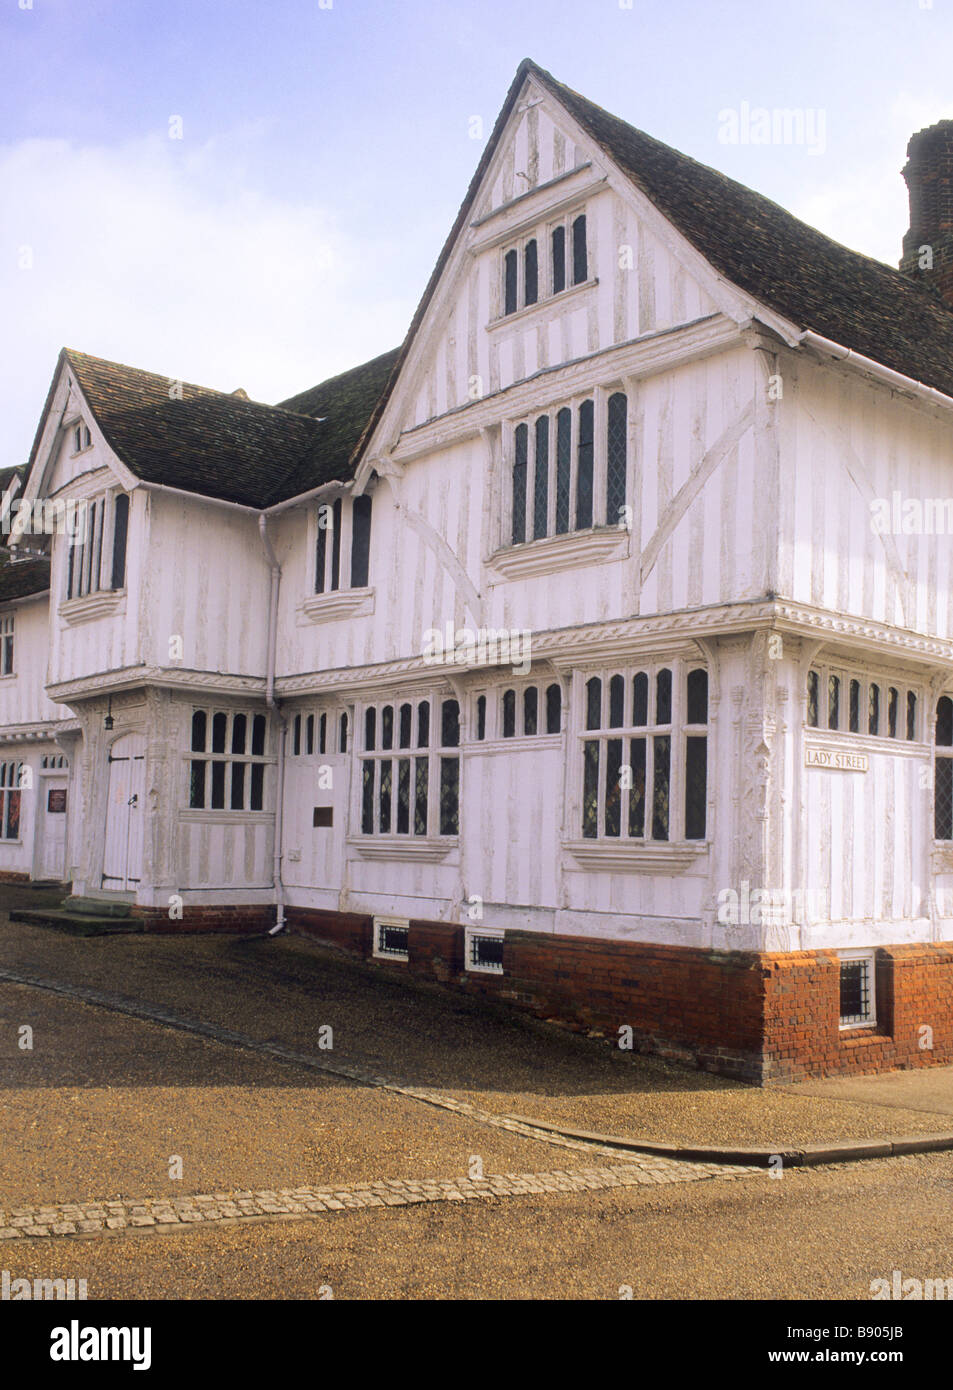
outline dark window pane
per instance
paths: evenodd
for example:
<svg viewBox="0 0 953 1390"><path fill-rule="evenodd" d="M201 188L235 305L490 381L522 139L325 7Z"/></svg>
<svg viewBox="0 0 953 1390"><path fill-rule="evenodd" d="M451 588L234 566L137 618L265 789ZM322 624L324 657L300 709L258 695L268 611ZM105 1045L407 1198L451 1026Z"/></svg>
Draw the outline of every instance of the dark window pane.
<svg viewBox="0 0 953 1390"><path fill-rule="evenodd" d="M367 586L369 577L369 553L371 529L371 518L372 498L366 494L354 499L352 511L351 577L350 582L352 588Z"/></svg>
<svg viewBox="0 0 953 1390"><path fill-rule="evenodd" d="M340 581L341 536L342 528L342 498L337 498L333 504L331 572L329 587L332 591L340 589Z"/></svg>
<svg viewBox="0 0 953 1390"><path fill-rule="evenodd" d="M259 811L263 809L263 788L265 765L261 763L251 764L251 779L250 810Z"/></svg>
<svg viewBox="0 0 953 1390"><path fill-rule="evenodd" d="M409 834L410 794L410 773L411 765L409 759L404 758L398 761L397 814L397 833Z"/></svg>
<svg viewBox="0 0 953 1390"><path fill-rule="evenodd" d="M888 734L892 739L897 737L898 714L899 708L899 696L896 688L890 687L888 690L887 713L888 723Z"/></svg>
<svg viewBox="0 0 953 1390"><path fill-rule="evenodd" d="M937 705L936 728L935 740L937 745L946 747L953 746L953 700L947 696L943 696L938 701Z"/></svg>
<svg viewBox="0 0 953 1390"><path fill-rule="evenodd" d="M129 496L122 493L116 495L114 503L114 523L111 585L112 589L121 589L125 582L125 574L129 505Z"/></svg>
<svg viewBox="0 0 953 1390"><path fill-rule="evenodd" d="M555 529L556 534L563 534L569 532L570 514L571 466L571 442L572 416L569 407L563 407L557 414Z"/></svg>
<svg viewBox="0 0 953 1390"><path fill-rule="evenodd" d="M315 593L321 593L325 591L326 560L328 527L331 523L331 510L327 502L318 506L317 515L317 534L315 568Z"/></svg>
<svg viewBox="0 0 953 1390"><path fill-rule="evenodd" d="M807 682L807 722L810 727L818 727L819 721L819 677L817 672L812 670L808 673Z"/></svg>
<svg viewBox="0 0 953 1390"><path fill-rule="evenodd" d="M515 429L514 451L512 518L512 543L517 544L525 542L526 532L526 500L528 441L528 425L522 424Z"/></svg>
<svg viewBox="0 0 953 1390"><path fill-rule="evenodd" d="M371 752L375 750L376 728L376 708L371 706L366 709L365 716L365 751Z"/></svg>
<svg viewBox="0 0 953 1390"><path fill-rule="evenodd" d="M207 721L205 711L198 710L193 713L191 747L193 751L206 751L206 735Z"/></svg>
<svg viewBox="0 0 953 1390"><path fill-rule="evenodd" d="M506 253L504 260L504 314L509 315L517 310L518 256L516 249Z"/></svg>
<svg viewBox="0 0 953 1390"><path fill-rule="evenodd" d="M423 701L418 706L418 747L429 747L430 737L430 706L428 701Z"/></svg>
<svg viewBox="0 0 953 1390"><path fill-rule="evenodd" d="M624 678L617 674L611 678L609 686L609 728L620 728L624 722Z"/></svg>
<svg viewBox="0 0 953 1390"><path fill-rule="evenodd" d="M662 725L670 723L672 716L671 704L672 686L672 674L670 669L664 668L657 673L656 682L656 715L655 724Z"/></svg>
<svg viewBox="0 0 953 1390"><path fill-rule="evenodd" d="M244 754L246 750L247 728L247 715L239 713L233 716L232 729L231 750L233 754Z"/></svg>
<svg viewBox="0 0 953 1390"><path fill-rule="evenodd" d="M446 747L455 747L459 745L460 738L459 715L459 703L454 699L443 701L441 711L441 746Z"/></svg>
<svg viewBox="0 0 953 1390"><path fill-rule="evenodd" d="M362 765L362 833L368 834L373 833L374 787L374 772L375 764L373 760L363 760Z"/></svg>
<svg viewBox="0 0 953 1390"><path fill-rule="evenodd" d="M339 750L342 754L347 752L348 726L348 714L345 712L340 715L339 736Z"/></svg>
<svg viewBox="0 0 953 1390"><path fill-rule="evenodd" d="M459 831L459 757L440 759L440 835L457 835Z"/></svg>
<svg viewBox="0 0 953 1390"><path fill-rule="evenodd" d="M849 701L848 724L849 732L860 732L860 682L853 678L849 684Z"/></svg>
<svg viewBox="0 0 953 1390"><path fill-rule="evenodd" d="M562 292L566 285L566 256L565 251L566 235L564 226L559 226L553 229L551 238L552 260L552 288L554 294Z"/></svg>
<svg viewBox="0 0 953 1390"><path fill-rule="evenodd" d="M190 789L189 804L191 808L201 809L205 807L205 773L206 765L205 761L191 761L190 766Z"/></svg>
<svg viewBox="0 0 953 1390"><path fill-rule="evenodd" d="M605 783L604 790L604 832L606 836L621 836L621 773L623 744L621 739L609 739L606 745Z"/></svg>
<svg viewBox="0 0 953 1390"><path fill-rule="evenodd" d="M606 525L618 525L623 519L622 509L626 502L627 398L623 393L615 393L609 398L607 425L607 466Z"/></svg>
<svg viewBox="0 0 953 1390"><path fill-rule="evenodd" d="M391 825L392 778L392 759L387 759L380 762L379 822L378 820L379 830L383 833L389 833Z"/></svg>
<svg viewBox="0 0 953 1390"><path fill-rule="evenodd" d="M549 466L549 420L547 416L537 418L535 429L534 517L533 524L533 538L541 538L547 535Z"/></svg>
<svg viewBox="0 0 953 1390"><path fill-rule="evenodd" d="M524 690L523 699L523 734L529 736L537 734L538 729L538 692L536 687L529 687Z"/></svg>
<svg viewBox="0 0 953 1390"><path fill-rule="evenodd" d="M414 835L426 835L428 827L428 793L429 759L425 757L418 757L415 761L415 792Z"/></svg>
<svg viewBox="0 0 953 1390"><path fill-rule="evenodd" d="M858 1023L869 1019L871 1014L871 973L868 961L854 960L841 961L840 970L840 1022L845 1023Z"/></svg>
<svg viewBox="0 0 953 1390"><path fill-rule="evenodd" d="M561 687L557 684L552 684L546 690L546 734L558 734L561 730Z"/></svg>
<svg viewBox="0 0 953 1390"><path fill-rule="evenodd" d="M879 735L880 725L880 687L872 683L869 688L868 717L868 733L872 735Z"/></svg>
<svg viewBox="0 0 953 1390"><path fill-rule="evenodd" d="M916 707L917 699L916 694L912 691L907 691L907 698L906 729L906 737L908 741L914 741L916 736Z"/></svg>
<svg viewBox="0 0 953 1390"><path fill-rule="evenodd" d="M573 284L584 283L588 277L586 231L586 215L581 215L573 221L572 230Z"/></svg>
<svg viewBox="0 0 953 1390"><path fill-rule="evenodd" d="M953 840L953 758L937 756L935 760L935 838L939 840Z"/></svg>
<svg viewBox="0 0 953 1390"><path fill-rule="evenodd" d="M477 739L482 741L485 737L486 731L486 695L480 695L477 700Z"/></svg>
<svg viewBox="0 0 953 1390"><path fill-rule="evenodd" d="M299 756L301 749L301 715L297 714L294 719L293 724L293 756Z"/></svg>
<svg viewBox="0 0 953 1390"><path fill-rule="evenodd" d="M220 712L213 715L212 726L212 751L216 753L224 753L226 749L226 737L227 717L225 713Z"/></svg>
<svg viewBox="0 0 953 1390"><path fill-rule="evenodd" d="M602 686L601 680L597 677L591 677L586 683L586 729L601 729L601 708Z"/></svg>
<svg viewBox="0 0 953 1390"><path fill-rule="evenodd" d="M313 714L308 714L306 722L306 728L305 751L307 755L312 755L314 751L314 739L315 719Z"/></svg>
<svg viewBox="0 0 953 1390"><path fill-rule="evenodd" d="M583 788L582 829L583 836L587 838L596 838L598 833L598 793L599 771L599 743L595 739L584 744L584 781Z"/></svg>
<svg viewBox="0 0 953 1390"><path fill-rule="evenodd" d="M225 801L225 775L227 763L220 761L213 761L211 766L212 770L211 785L211 809L224 809Z"/></svg>
<svg viewBox="0 0 953 1390"><path fill-rule="evenodd" d="M687 737L686 744L685 823L685 839L704 839L706 830L707 770L707 739L703 737Z"/></svg>
<svg viewBox="0 0 953 1390"><path fill-rule="evenodd" d="M385 705L381 712L381 748L384 750L390 750L393 745L394 721L394 714L393 707L389 705Z"/></svg>
<svg viewBox="0 0 953 1390"><path fill-rule="evenodd" d="M652 838L656 840L667 840L669 836L669 807L671 738L667 735L654 738L653 743L654 760Z"/></svg>
<svg viewBox="0 0 953 1390"><path fill-rule="evenodd" d="M686 720L687 724L707 724L708 673L701 669L696 669L688 673L687 682L687 697Z"/></svg>
<svg viewBox="0 0 953 1390"><path fill-rule="evenodd" d="M319 720L319 754L325 754L327 750L327 713L322 713Z"/></svg>
<svg viewBox="0 0 953 1390"><path fill-rule="evenodd" d="M638 672L633 679L633 717L632 722L634 727L643 727L647 725L648 719L648 675L644 672Z"/></svg>
<svg viewBox="0 0 953 1390"><path fill-rule="evenodd" d="M839 707L840 697L840 681L838 676L831 674L828 681L828 729L839 729L840 711Z"/></svg>
<svg viewBox="0 0 953 1390"><path fill-rule="evenodd" d="M594 406L591 400L582 402L578 413L577 480L576 513L576 529L586 529L593 525L593 475L594 443Z"/></svg>
<svg viewBox="0 0 953 1390"><path fill-rule="evenodd" d="M516 705L515 692L511 689L504 692L502 705L503 709L503 737L506 738L515 736L516 722Z"/></svg>
<svg viewBox="0 0 953 1390"><path fill-rule="evenodd" d="M264 715L257 715L253 717L252 734L252 754L258 756L264 755L265 745L266 719Z"/></svg>
<svg viewBox="0 0 953 1390"><path fill-rule="evenodd" d="M231 764L231 792L230 805L232 810L244 810L244 791L246 763L237 761Z"/></svg>
<svg viewBox="0 0 953 1390"><path fill-rule="evenodd" d="M647 753L645 737L630 740L630 765L632 769L632 784L629 795L628 835L635 837L644 837L645 829L646 772Z"/></svg>
<svg viewBox="0 0 953 1390"><path fill-rule="evenodd" d="M537 243L534 238L527 243L524 252L524 303L528 305L535 304L538 299L538 256Z"/></svg>
<svg viewBox="0 0 953 1390"><path fill-rule="evenodd" d="M410 748L412 740L412 707L410 703L405 703L400 706L399 719L399 748Z"/></svg>

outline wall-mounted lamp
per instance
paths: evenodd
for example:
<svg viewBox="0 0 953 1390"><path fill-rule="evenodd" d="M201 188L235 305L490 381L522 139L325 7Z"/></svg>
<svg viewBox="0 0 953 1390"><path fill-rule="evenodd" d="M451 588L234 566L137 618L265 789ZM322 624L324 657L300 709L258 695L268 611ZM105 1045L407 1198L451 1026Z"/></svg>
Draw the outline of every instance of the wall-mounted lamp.
<svg viewBox="0 0 953 1390"><path fill-rule="evenodd" d="M114 720L111 711L111 696L110 694L107 713L104 719L104 729L108 731L112 730L114 726Z"/></svg>

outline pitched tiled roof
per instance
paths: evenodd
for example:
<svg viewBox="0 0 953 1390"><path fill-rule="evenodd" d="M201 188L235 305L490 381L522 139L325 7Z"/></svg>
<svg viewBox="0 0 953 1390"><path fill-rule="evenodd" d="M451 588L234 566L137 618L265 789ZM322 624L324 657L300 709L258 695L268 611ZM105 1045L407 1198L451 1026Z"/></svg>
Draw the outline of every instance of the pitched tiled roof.
<svg viewBox="0 0 953 1390"><path fill-rule="evenodd" d="M182 382L170 397L171 378L66 349L60 356L69 366L106 440L125 465L142 480L262 509L331 481L353 477L348 460L396 359L396 350L308 390L276 407L248 400L244 393L230 394Z"/></svg>
<svg viewBox="0 0 953 1390"><path fill-rule="evenodd" d="M846 248L747 187L644 134L530 65L536 76L549 87L580 124L654 204L720 273L785 319L953 396L953 313L930 287L876 260Z"/></svg>
<svg viewBox="0 0 953 1390"><path fill-rule="evenodd" d="M36 558L17 561L6 559L0 560L0 602L23 597L48 590L50 581L50 563L48 559Z"/></svg>
<svg viewBox="0 0 953 1390"><path fill-rule="evenodd" d="M305 469L318 453L320 425L311 418L225 393L182 382L180 400L168 377L114 363L72 350L63 353L106 440L125 465L140 479L254 507L264 507L287 495L283 488L289 477Z"/></svg>
<svg viewBox="0 0 953 1390"><path fill-rule="evenodd" d="M477 193L526 78L531 76L552 93L603 150L721 275L799 328L808 329L953 396L953 314L931 288L878 261L844 247L749 188L649 136L571 90L527 58L520 65L402 347L398 367L374 411L360 443L363 449L379 418L454 245L469 218Z"/></svg>
<svg viewBox="0 0 953 1390"><path fill-rule="evenodd" d="M396 348L370 361L279 403L280 409L322 419L319 441L319 456L314 465L323 476L316 481L310 481L307 472L291 480L289 497L325 481L353 476L353 467L349 465L349 459L373 410L387 384L400 350Z"/></svg>

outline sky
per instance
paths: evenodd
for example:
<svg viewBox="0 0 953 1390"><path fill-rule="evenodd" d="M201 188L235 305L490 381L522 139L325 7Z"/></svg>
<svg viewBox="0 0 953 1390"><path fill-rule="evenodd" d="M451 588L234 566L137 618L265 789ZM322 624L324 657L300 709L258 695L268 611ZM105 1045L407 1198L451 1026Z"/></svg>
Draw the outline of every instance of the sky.
<svg viewBox="0 0 953 1390"><path fill-rule="evenodd" d="M953 113L953 0L507 0L17 0L0 1L0 468L27 459L60 347L67 346L181 379L274 403L400 343L484 148L472 117L489 133L521 58L530 57L560 80L645 131L758 190L839 241L896 266L909 216L902 170L909 135ZM805 120L803 142L759 144L742 138L759 108L797 110Z"/></svg>

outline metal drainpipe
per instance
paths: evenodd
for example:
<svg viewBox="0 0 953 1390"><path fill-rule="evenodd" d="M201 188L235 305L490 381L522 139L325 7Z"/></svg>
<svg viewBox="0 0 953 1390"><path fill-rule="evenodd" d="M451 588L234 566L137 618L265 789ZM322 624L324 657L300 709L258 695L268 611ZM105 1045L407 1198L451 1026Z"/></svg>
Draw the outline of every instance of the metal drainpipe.
<svg viewBox="0 0 953 1390"><path fill-rule="evenodd" d="M270 600L269 604L266 703L275 716L278 728L278 748L273 877L276 899L276 924L267 932L271 937L285 930L284 899L281 866L282 854L283 798L287 726L274 695L279 587L281 578L281 568L267 533L267 517L261 512L258 519L260 536L271 572Z"/></svg>

